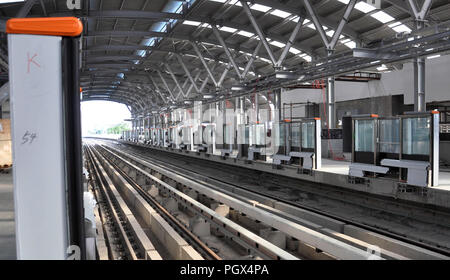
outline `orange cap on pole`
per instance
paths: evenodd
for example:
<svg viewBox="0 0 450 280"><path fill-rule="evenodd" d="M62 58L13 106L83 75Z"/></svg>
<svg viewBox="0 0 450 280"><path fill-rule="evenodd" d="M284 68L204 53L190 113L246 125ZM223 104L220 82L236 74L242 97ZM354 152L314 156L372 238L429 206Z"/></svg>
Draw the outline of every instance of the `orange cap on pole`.
<svg viewBox="0 0 450 280"><path fill-rule="evenodd" d="M6 32L9 34L24 34L47 35L60 36L75 37L80 35L83 30L83 26L81 22L78 18L74 17L49 17L45 18L17 18L9 19L6 24Z"/></svg>

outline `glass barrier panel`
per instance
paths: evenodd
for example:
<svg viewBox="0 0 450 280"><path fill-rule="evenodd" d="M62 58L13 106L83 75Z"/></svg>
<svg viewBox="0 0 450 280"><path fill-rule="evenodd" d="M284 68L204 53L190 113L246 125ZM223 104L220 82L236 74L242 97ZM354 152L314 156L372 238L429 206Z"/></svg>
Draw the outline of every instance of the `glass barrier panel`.
<svg viewBox="0 0 450 280"><path fill-rule="evenodd" d="M310 148L314 149L315 148L315 144L314 140L315 136L315 122L313 121L309 122L306 122L302 123L302 129L301 133L302 143L302 148Z"/></svg>
<svg viewBox="0 0 450 280"><path fill-rule="evenodd" d="M374 120L355 120L355 151L360 152L374 152L374 147L373 143L374 139Z"/></svg>
<svg viewBox="0 0 450 280"><path fill-rule="evenodd" d="M385 153L396 153L396 154L400 153L400 128L399 130L400 120L398 119L383 119L385 120L380 120L379 125L380 136L379 143L379 148L380 152Z"/></svg>
<svg viewBox="0 0 450 280"><path fill-rule="evenodd" d="M189 127L185 127L181 130L183 131L182 134L182 139L185 145L186 144L190 144L190 129Z"/></svg>
<svg viewBox="0 0 450 280"><path fill-rule="evenodd" d="M274 123L272 129L274 142L275 146L279 147L283 147L285 146L286 124L280 123Z"/></svg>
<svg viewBox="0 0 450 280"><path fill-rule="evenodd" d="M232 130L233 126L229 125L224 125L224 144L232 144L233 142L233 138L232 140L233 135Z"/></svg>
<svg viewBox="0 0 450 280"><path fill-rule="evenodd" d="M250 136L250 130L249 126L244 126L244 144L248 144L247 145L251 142L249 142Z"/></svg>
<svg viewBox="0 0 450 280"><path fill-rule="evenodd" d="M256 125L249 125L248 130L249 128L249 145L255 145L256 143Z"/></svg>
<svg viewBox="0 0 450 280"><path fill-rule="evenodd" d="M240 144L248 144L249 140L248 135L248 127L242 124L241 123L238 127L237 143Z"/></svg>
<svg viewBox="0 0 450 280"><path fill-rule="evenodd" d="M257 124L255 127L255 144L258 145L265 145L265 125L263 124Z"/></svg>
<svg viewBox="0 0 450 280"><path fill-rule="evenodd" d="M300 148L301 136L301 128L300 123L292 123L291 128L291 147L297 150L297 152Z"/></svg>
<svg viewBox="0 0 450 280"><path fill-rule="evenodd" d="M403 127L403 149L402 153L410 155L429 155L430 151L430 133L431 117L418 117L416 118L404 118L402 123Z"/></svg>

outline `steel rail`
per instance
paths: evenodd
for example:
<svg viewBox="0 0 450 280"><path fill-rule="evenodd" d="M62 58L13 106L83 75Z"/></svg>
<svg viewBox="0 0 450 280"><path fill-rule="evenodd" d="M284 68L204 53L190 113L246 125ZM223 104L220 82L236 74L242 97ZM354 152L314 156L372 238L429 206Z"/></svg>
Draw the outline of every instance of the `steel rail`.
<svg viewBox="0 0 450 280"><path fill-rule="evenodd" d="M213 210L204 205L185 194L174 188L165 182L157 178L141 168L132 163L129 162L120 156L101 146L100 146L105 152L125 163L129 167L146 176L152 180L175 197L177 197L177 200L208 220L220 227L223 232L233 236L233 240L242 246L250 248L265 258L284 259L299 259L250 231L226 218L219 215Z"/></svg>
<svg viewBox="0 0 450 280"><path fill-rule="evenodd" d="M170 220L169 224L174 225L180 230L176 232L182 232L184 236L188 238L192 243L194 243L196 248L200 248L203 253L202 255L212 260L221 260L222 258L218 255L202 241L196 236L171 214L159 203L149 194L143 190L141 186L138 185L136 181L123 171L117 164L113 162L109 159L105 157L105 158L126 181L147 201L158 213L162 215L166 221Z"/></svg>
<svg viewBox="0 0 450 280"><path fill-rule="evenodd" d="M317 231L298 224L294 224L290 221L282 217L273 214L260 208L256 208L252 206L243 203L239 200L216 190L212 190L196 182L185 177L174 173L164 168L159 167L127 154L114 148L108 147L110 153L116 153L128 158L136 163L148 168L152 169L165 176L194 189L212 198L246 214L272 227L280 230L288 235L330 254L337 258L346 259L367 259L368 253L360 249L326 235Z"/></svg>
<svg viewBox="0 0 450 280"><path fill-rule="evenodd" d="M130 258L134 260L139 259L129 239L129 237L121 222L117 208L114 204L105 186L105 176L103 168L100 165L97 158L93 152L88 148L87 148L91 158L95 172L95 176L96 176L98 180L99 186L103 195L106 200L107 204L111 211L113 217L114 223L119 230L121 234L121 238L122 242L125 246L125 250Z"/></svg>
<svg viewBox="0 0 450 280"><path fill-rule="evenodd" d="M336 215L320 210L297 203L281 198L277 196L258 191L238 185L213 178L208 177L208 179L217 181L223 184L226 184L236 188L251 192L265 197L277 201L314 213L351 225L383 235L421 248L446 256L450 256L450 250L446 250L445 248L440 248L396 234L385 230L344 218L340 216ZM179 169L179 167L170 163L164 162L164 166L170 166L172 170ZM178 158L186 156L170 153L172 155ZM148 157L144 157L136 153L134 154L138 156L143 159L148 159ZM189 171L199 176L205 176L193 171ZM166 152L161 150L157 151ZM198 160L204 160L202 159L195 159ZM187 176L184 173L183 176ZM147 147L141 147L144 148L149 148ZM154 158L151 159L155 160Z"/></svg>

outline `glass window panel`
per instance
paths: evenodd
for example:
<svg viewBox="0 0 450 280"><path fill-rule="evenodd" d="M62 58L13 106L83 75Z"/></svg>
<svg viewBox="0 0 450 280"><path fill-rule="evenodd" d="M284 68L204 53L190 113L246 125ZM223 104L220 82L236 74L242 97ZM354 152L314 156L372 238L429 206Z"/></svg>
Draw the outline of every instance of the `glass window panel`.
<svg viewBox="0 0 450 280"><path fill-rule="evenodd" d="M315 148L314 142L315 130L314 132L315 123L313 122L305 122L307 123L302 123L302 148Z"/></svg>
<svg viewBox="0 0 450 280"><path fill-rule="evenodd" d="M273 132L275 146L279 147L285 145L285 138L286 124L274 123L276 124L273 124L272 132Z"/></svg>
<svg viewBox="0 0 450 280"><path fill-rule="evenodd" d="M189 144L190 142L190 128L186 127L184 127L183 130L182 139L185 144Z"/></svg>
<svg viewBox="0 0 450 280"><path fill-rule="evenodd" d="M428 117L421 117L417 118L407 118L403 119L403 154L414 155L429 155L430 141L429 143L430 135L430 129L431 119Z"/></svg>
<svg viewBox="0 0 450 280"><path fill-rule="evenodd" d="M249 144L250 132L250 130L248 126L245 126L244 129L244 138L245 136L244 142L245 140L244 144Z"/></svg>
<svg viewBox="0 0 450 280"><path fill-rule="evenodd" d="M380 126L380 135L379 146L380 152L387 153L400 153L400 138L399 119L386 119L384 120L380 120L379 124Z"/></svg>
<svg viewBox="0 0 450 280"><path fill-rule="evenodd" d="M300 134L301 136L300 129L300 124L296 123L293 123L291 127L292 136L291 141L292 144L290 145L293 147L300 147Z"/></svg>
<svg viewBox="0 0 450 280"><path fill-rule="evenodd" d="M229 126L225 125L223 127L223 134L224 144L228 144L230 143L229 140Z"/></svg>
<svg viewBox="0 0 450 280"><path fill-rule="evenodd" d="M256 132L255 137L256 135L255 144L258 145L265 145L265 129L264 124L257 124L256 127Z"/></svg>
<svg viewBox="0 0 450 280"><path fill-rule="evenodd" d="M355 151L360 152L374 152L373 146L374 130L374 120L355 120Z"/></svg>

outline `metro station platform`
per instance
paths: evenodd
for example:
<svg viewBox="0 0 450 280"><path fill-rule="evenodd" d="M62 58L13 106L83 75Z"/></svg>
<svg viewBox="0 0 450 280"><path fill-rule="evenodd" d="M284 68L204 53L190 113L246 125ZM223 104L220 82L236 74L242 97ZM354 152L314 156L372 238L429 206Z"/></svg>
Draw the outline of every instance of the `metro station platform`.
<svg viewBox="0 0 450 280"><path fill-rule="evenodd" d="M231 165L238 166L303 180L342 188L384 197L388 197L397 200L404 200L410 202L428 205L432 207L437 207L450 208L450 172L440 172L439 177L439 186L433 187L422 187L406 185L393 179L380 177L366 178L361 182L354 182L348 175L350 162L322 158L322 167L318 170L314 170L309 174L302 174L295 165L284 165L279 169L274 168L272 164L261 161L253 161L249 163L242 159L225 157L192 151L180 150L164 147L152 146L144 144L118 140L120 142L137 146L180 154L191 157L204 159Z"/></svg>
<svg viewBox="0 0 450 280"><path fill-rule="evenodd" d="M348 161L334 160L330 159L322 158L322 168L319 169L320 171L332 173L337 174L348 175L349 171L350 162ZM431 189L439 189L447 191L450 191L450 170L448 170L444 171L440 170L439 175L439 185L437 186L432 187Z"/></svg>

